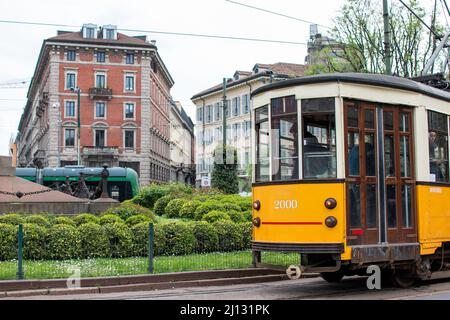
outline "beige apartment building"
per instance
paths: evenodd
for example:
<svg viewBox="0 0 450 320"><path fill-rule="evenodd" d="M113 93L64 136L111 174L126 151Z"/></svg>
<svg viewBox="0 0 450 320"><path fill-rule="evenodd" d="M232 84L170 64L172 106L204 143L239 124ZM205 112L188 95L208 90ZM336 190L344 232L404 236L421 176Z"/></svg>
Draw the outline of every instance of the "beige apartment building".
<svg viewBox="0 0 450 320"><path fill-rule="evenodd" d="M251 105L250 100L252 92L263 85L304 75L306 65L279 62L274 64L256 64L251 71L236 71L233 78L227 80L227 92L226 96L227 104L227 144L235 147L238 151L239 175L243 182L241 188L245 184L249 185L250 176L251 152ZM213 167L213 153L215 148L223 142L223 118L223 84L219 84L194 95L191 99L196 106L195 142L196 178L196 185L200 187L202 179L206 177L210 179Z"/></svg>

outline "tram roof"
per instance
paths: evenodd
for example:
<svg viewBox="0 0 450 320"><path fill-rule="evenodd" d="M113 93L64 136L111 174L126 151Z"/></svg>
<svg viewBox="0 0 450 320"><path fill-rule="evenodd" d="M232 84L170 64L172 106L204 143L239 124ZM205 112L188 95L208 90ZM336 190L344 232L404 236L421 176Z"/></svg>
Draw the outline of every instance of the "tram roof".
<svg viewBox="0 0 450 320"><path fill-rule="evenodd" d="M409 79L399 77L376 74L362 73L335 73L331 74L324 74L309 76L305 76L278 82L260 87L252 93L252 97L259 94L272 90L280 89L294 86L312 84L335 82L341 82L361 84L384 87L411 91L423 94L431 97L450 102L450 93Z"/></svg>
<svg viewBox="0 0 450 320"><path fill-rule="evenodd" d="M49 177L54 176L52 177L61 176L78 177L80 172L88 176L93 175L100 176L103 168L95 168L75 167L66 166L68 167L52 168L44 168L43 171L44 176ZM127 168L123 168L115 167L113 168L108 168L109 173L111 177L126 177L128 172L133 169ZM32 176L36 175L36 168L16 168L16 175L25 176Z"/></svg>

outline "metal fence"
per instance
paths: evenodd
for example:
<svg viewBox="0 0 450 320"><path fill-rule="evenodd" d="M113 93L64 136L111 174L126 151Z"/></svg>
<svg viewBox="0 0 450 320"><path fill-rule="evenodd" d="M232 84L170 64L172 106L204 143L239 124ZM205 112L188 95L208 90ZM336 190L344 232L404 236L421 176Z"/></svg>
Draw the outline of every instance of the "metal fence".
<svg viewBox="0 0 450 320"><path fill-rule="evenodd" d="M82 278L109 276L136 275L154 273L165 273L210 270L239 269L253 267L252 260L252 252L248 243L244 245L240 244L235 246L228 244L226 248L224 243L215 250L208 252L203 249L196 248L188 254L174 254L158 252L158 243L160 236L152 224L149 224L145 247L139 256L131 254L123 255L117 254L118 243L111 242L109 257L98 257L66 259L54 258L50 259L46 256L34 255L30 247L36 245L33 239L23 238L26 226L18 225L16 244L14 250L18 254L14 259L0 262L0 280L25 279L63 279L76 276ZM261 252L261 263L287 267L291 265L300 263L300 254L287 253ZM41 245L49 250L46 242ZM50 256L55 255L50 251Z"/></svg>

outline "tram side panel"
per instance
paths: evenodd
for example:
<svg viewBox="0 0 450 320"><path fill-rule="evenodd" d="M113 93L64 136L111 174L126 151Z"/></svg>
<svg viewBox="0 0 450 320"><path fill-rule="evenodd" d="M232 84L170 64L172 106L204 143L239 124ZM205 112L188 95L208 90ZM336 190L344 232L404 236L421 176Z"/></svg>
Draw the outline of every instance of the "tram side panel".
<svg viewBox="0 0 450 320"><path fill-rule="evenodd" d="M449 201L450 197L450 187L442 186L431 186L419 185L417 188L417 198L419 239L421 250L421 255L426 255L435 253L436 249L441 246L443 242L450 242L450 205Z"/></svg>

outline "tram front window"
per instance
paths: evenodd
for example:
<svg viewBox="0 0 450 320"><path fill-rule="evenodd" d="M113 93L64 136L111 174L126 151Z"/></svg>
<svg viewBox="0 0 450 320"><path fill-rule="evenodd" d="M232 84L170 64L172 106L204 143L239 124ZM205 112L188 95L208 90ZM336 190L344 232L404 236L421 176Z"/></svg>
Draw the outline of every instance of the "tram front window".
<svg viewBox="0 0 450 320"><path fill-rule="evenodd" d="M299 178L298 169L298 137L297 114L297 102L294 95L287 97L272 99L271 106L272 158L272 180L277 181L294 180Z"/></svg>
<svg viewBox="0 0 450 320"><path fill-rule="evenodd" d="M305 179L323 179L336 178L336 140L335 117L335 98L320 98L316 99L302 99L303 138L303 175Z"/></svg>
<svg viewBox="0 0 450 320"><path fill-rule="evenodd" d="M450 181L449 176L448 142L448 130L447 117L445 114L429 111L428 114L429 138L430 178L433 182L446 182Z"/></svg>

